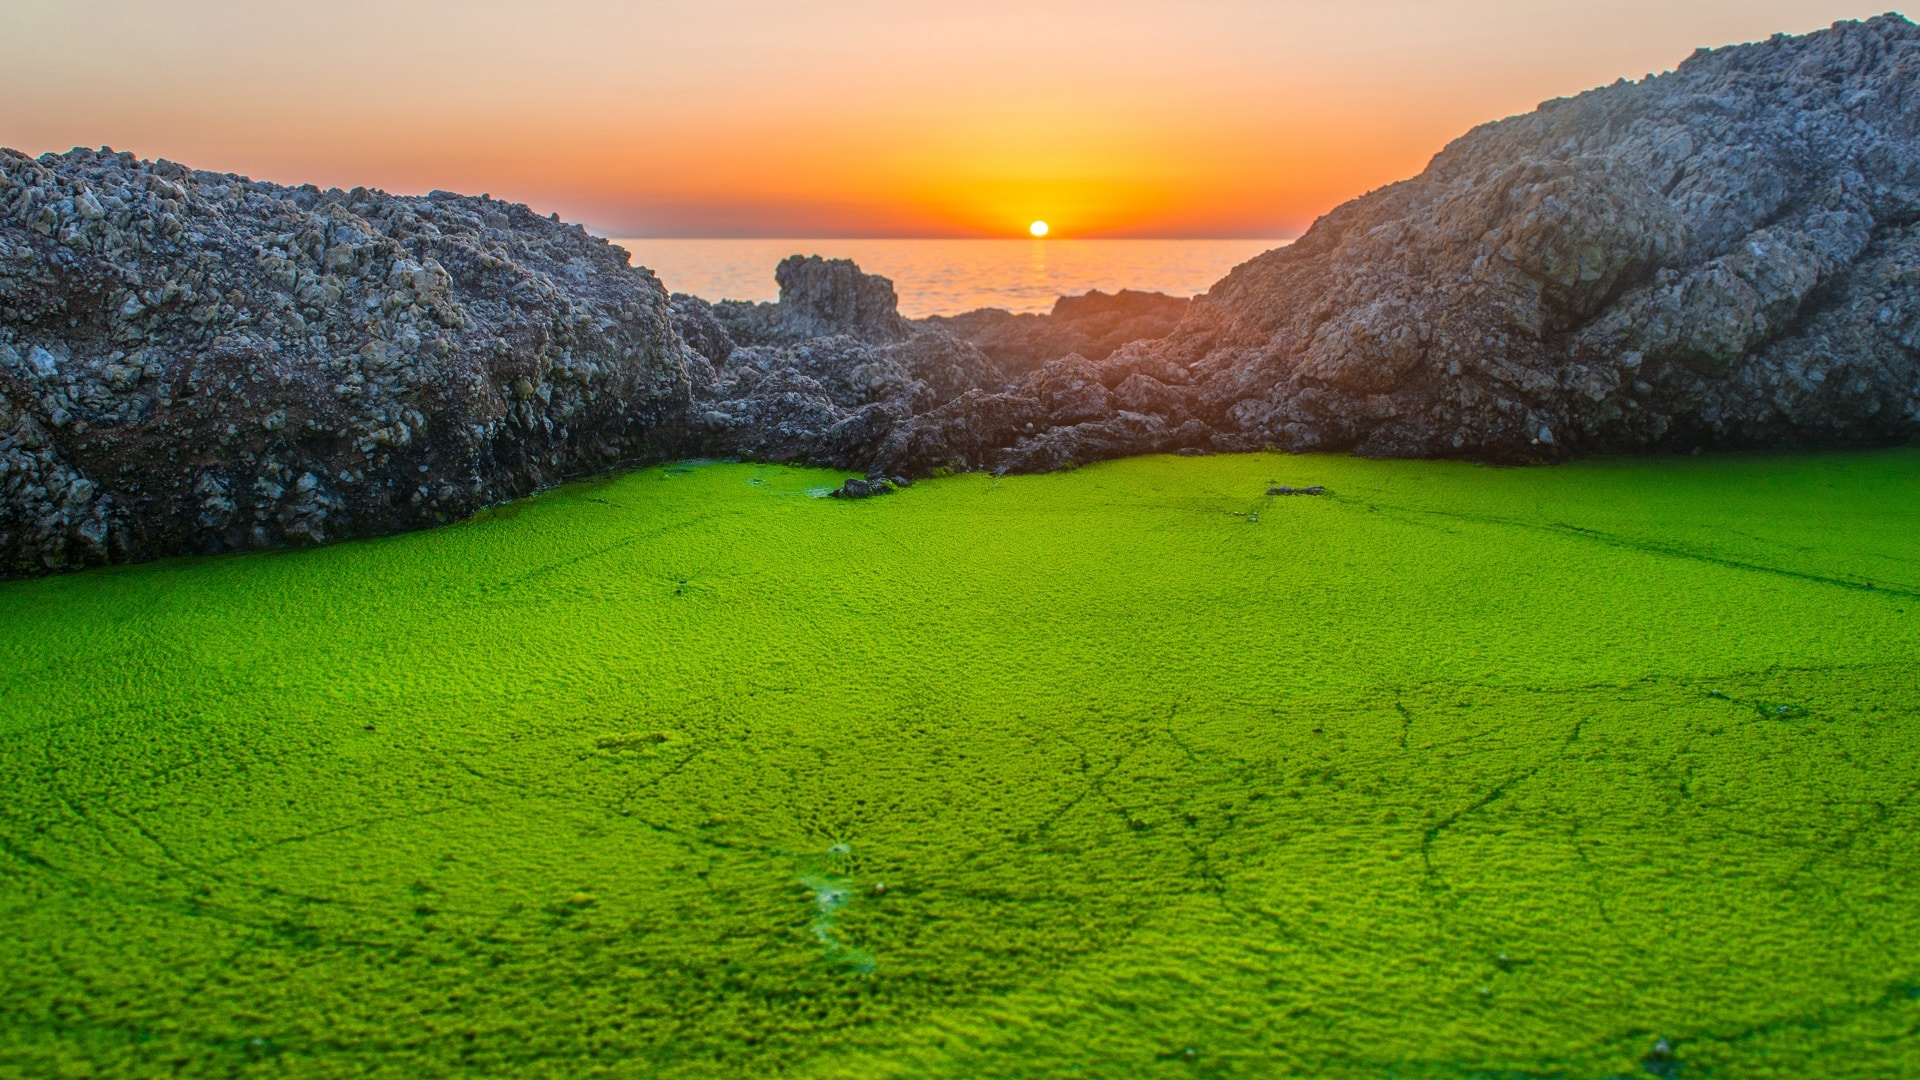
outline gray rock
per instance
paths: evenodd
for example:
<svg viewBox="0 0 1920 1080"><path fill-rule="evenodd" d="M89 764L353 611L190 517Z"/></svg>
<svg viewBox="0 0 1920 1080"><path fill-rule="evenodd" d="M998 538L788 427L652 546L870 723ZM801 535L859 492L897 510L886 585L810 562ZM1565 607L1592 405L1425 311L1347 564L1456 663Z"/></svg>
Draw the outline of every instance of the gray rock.
<svg viewBox="0 0 1920 1080"><path fill-rule="evenodd" d="M1800 37L1698 53L1669 75L1613 85L1475 130L1445 149L1420 176L1339 207L1297 243L1244 264L1202 298L1178 332L1127 359L1189 369L1198 416L1249 443L1394 456L1458 456L1515 462L1630 449L1871 444L1903 441L1920 429L1920 371L1915 349L1920 293L1920 30L1896 15Z"/></svg>
<svg viewBox="0 0 1920 1080"><path fill-rule="evenodd" d="M939 330L917 327L898 316L890 283L861 273L852 263L796 258L783 262L783 300L777 305L715 305L706 310L727 327L725 359L697 355L690 366L692 404L688 422L671 437L679 452L691 456L740 457L860 469L875 475L899 471L888 463L906 459L899 445L911 437L915 417L930 414L970 390L1006 384L999 367L977 348ZM811 316L796 322L783 312L795 288L814 297L812 311L833 305L817 299L829 286L849 301L843 306L858 317L829 323L838 329L828 336L812 336L793 327L823 325ZM708 340L701 301L675 302L675 322L690 343Z"/></svg>
<svg viewBox="0 0 1920 1080"><path fill-rule="evenodd" d="M1121 346L1138 340L1162 338L1175 330L1189 308L1188 299L1126 289L1110 295L1096 289L1080 296L1060 297L1049 314L1013 314L1001 309L982 309L950 317L936 316L921 320L922 325L943 330L974 343L1007 372L1023 375L1047 361L1077 355L1097 362L1105 359Z"/></svg>
<svg viewBox="0 0 1920 1080"><path fill-rule="evenodd" d="M1625 450L1892 444L1920 434L1920 28L1892 15L1804 36L1699 53L1666 76L1616 84L1475 130L1444 149L1421 175L1338 207L1295 244L1244 263L1192 304L1138 294L1064 298L1049 317L901 318L891 283L845 262L795 256L780 264L775 305L672 298L618 249L517 206L439 193L420 198L286 188L88 150L37 160L0 152L0 574L246 546L303 543L429 525L622 458L731 455L861 470L881 483L942 469L1049 470L1127 454L1288 449L1523 462Z"/></svg>
<svg viewBox="0 0 1920 1080"><path fill-rule="evenodd" d="M1280 449L1521 462L1625 450L1889 444L1920 434L1920 30L1896 15L1811 34L1697 54L1668 75L1607 87L1475 130L1445 149L1421 175L1336 208L1297 243L1245 263L1151 337L1118 346L1098 362L1074 354L1038 360L1020 341L1044 352L1064 339L1065 299L1047 324L974 314L922 322L930 332L975 336L998 367L960 365L936 394L893 393L858 445L843 440L817 461L919 473L937 466L1026 471L1144 452ZM849 266L835 282L842 295L875 295Z"/></svg>
<svg viewBox="0 0 1920 1080"><path fill-rule="evenodd" d="M656 426L684 410L689 388L685 350L670 324L667 296L650 273L628 267L625 252L515 205L438 193L421 198L285 187L116 154L82 150L35 159L0 150L0 575L184 553L309 543L431 525L650 450Z"/></svg>
<svg viewBox="0 0 1920 1080"><path fill-rule="evenodd" d="M712 313L735 341L744 344L771 345L791 344L811 338L844 335L869 343L899 342L913 336L917 329L897 313L897 297L890 279L862 273L851 260L830 260L815 256L794 255L782 261L774 272L779 288L779 302L770 304L724 300L713 306Z"/></svg>

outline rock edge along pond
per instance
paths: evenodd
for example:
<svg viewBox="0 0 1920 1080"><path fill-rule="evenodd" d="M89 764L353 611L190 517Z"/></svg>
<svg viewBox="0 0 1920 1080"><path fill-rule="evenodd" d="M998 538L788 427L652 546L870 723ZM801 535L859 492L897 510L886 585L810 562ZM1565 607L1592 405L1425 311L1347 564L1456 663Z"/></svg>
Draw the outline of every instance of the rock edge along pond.
<svg viewBox="0 0 1920 1080"><path fill-rule="evenodd" d="M1602 88L1472 131L1443 150L1422 174L1336 208L1295 244L1249 261L1190 304L1145 296L1068 298L1046 318L986 312L914 323L899 317L890 285L849 265L797 258L780 266L781 301L757 306L668 296L655 277L580 229L488 198L289 188L101 151L0 159L0 572L18 574L169 555L303 544L434 525L619 461L705 456L775 460L916 477L935 470L1045 471L1101 459L1164 451L1324 450L1521 463L1626 451L1898 444L1920 432L1920 28L1892 14L1807 35L1697 53L1668 74Z"/></svg>

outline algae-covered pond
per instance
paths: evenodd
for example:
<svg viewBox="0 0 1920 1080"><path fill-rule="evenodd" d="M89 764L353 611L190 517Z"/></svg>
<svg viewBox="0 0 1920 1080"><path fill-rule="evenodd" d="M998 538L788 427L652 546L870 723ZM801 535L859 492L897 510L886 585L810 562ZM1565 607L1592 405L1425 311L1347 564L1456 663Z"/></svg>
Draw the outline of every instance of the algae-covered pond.
<svg viewBox="0 0 1920 1080"><path fill-rule="evenodd" d="M1268 455L1138 459L1034 478L958 476L864 503L815 498L838 475L738 463L657 468L563 490L455 528L310 551L181 561L0 585L0 1076L545 1077L1885 1077L1920 1069L1920 451L1607 461L1525 470ZM1270 483L1327 485L1327 496L1268 498Z"/></svg>

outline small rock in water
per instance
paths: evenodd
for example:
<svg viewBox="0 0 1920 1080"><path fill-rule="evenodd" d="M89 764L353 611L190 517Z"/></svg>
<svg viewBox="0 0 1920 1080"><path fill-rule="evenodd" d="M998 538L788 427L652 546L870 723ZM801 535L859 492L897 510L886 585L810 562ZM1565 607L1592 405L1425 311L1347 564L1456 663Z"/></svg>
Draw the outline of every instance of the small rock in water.
<svg viewBox="0 0 1920 1080"><path fill-rule="evenodd" d="M1318 485L1307 487L1297 488L1287 485L1281 485L1268 488L1266 493L1270 496L1281 496L1302 495L1315 496L1323 494L1326 490L1324 486Z"/></svg>
<svg viewBox="0 0 1920 1080"><path fill-rule="evenodd" d="M855 478L847 478L841 487L831 492L832 497L858 499L868 497L873 493L867 481Z"/></svg>

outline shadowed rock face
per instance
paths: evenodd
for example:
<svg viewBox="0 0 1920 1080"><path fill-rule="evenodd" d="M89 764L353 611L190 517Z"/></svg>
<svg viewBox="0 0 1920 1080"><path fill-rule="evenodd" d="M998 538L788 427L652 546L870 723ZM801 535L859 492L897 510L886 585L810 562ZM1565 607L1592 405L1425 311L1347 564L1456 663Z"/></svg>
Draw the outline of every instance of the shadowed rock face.
<svg viewBox="0 0 1920 1080"><path fill-rule="evenodd" d="M898 299L890 279L862 273L851 260L828 260L820 257L794 255L782 261L774 271L780 298L773 304L723 300L713 305L710 313L736 343L748 345L786 344L843 333L871 343L897 342L913 335L916 329L897 313Z"/></svg>
<svg viewBox="0 0 1920 1080"><path fill-rule="evenodd" d="M1670 75L1605 88L1473 131L1441 152L1422 175L1337 208L1295 245L1255 258L1214 287L1171 340L1122 351L1116 365L1153 364L1175 372L1220 445L1348 449L1385 456L1468 456L1502 461L1652 447L1813 445L1899 441L1920 430L1920 373L1915 353L1920 296L1920 30L1894 15L1806 36L1697 54Z"/></svg>
<svg viewBox="0 0 1920 1080"><path fill-rule="evenodd" d="M1083 295L1059 297L1049 315L1013 314L1002 309L981 309L950 317L933 316L921 321L924 325L945 331L976 344L1008 373L1025 374L1046 362L1075 354L1094 361L1104 360L1121 346L1138 340L1162 338L1172 332L1185 316L1190 301L1158 293L1124 290L1111 295L1095 290Z"/></svg>
<svg viewBox="0 0 1920 1080"><path fill-rule="evenodd" d="M902 458L903 441L912 434L914 419L980 387L1007 388L1002 369L979 348L941 331L914 325L898 315L893 287L887 278L861 273L851 261L794 256L779 264L780 301L771 305L724 302L712 306L696 297L675 294L671 301L674 325L693 353L690 371L692 400L673 436L680 453L691 456L730 456L863 469Z"/></svg>
<svg viewBox="0 0 1920 1080"><path fill-rule="evenodd" d="M423 198L289 188L87 150L35 160L0 150L0 575L203 551L308 543L431 525L643 451L653 426L687 400L686 350L671 329L666 295L649 272L628 268L624 252L518 206L436 193Z"/></svg>
<svg viewBox="0 0 1920 1080"><path fill-rule="evenodd" d="M817 460L908 475L938 465L1024 471L1148 451L1277 448L1520 462L1629 449L1886 444L1920 433L1920 29L1894 15L1810 35L1697 54L1670 75L1600 89L1472 132L1441 152L1423 174L1337 208L1296 244L1250 260L1174 319L1164 303L1111 319L1122 298L1064 299L1048 319L989 311L922 322L931 331L972 339L999 368L929 410L902 398L848 457ZM1113 321L1100 341L1074 303ZM1135 325L1148 340L1113 342ZM1078 340L1089 355L1063 354Z"/></svg>
<svg viewBox="0 0 1920 1080"><path fill-rule="evenodd" d="M914 323L898 316L892 284L846 262L796 256L781 263L776 305L671 298L618 249L516 206L437 193L422 199L286 188L87 151L36 160L0 151L0 575L177 553L309 542L427 525L624 458L741 455L913 476L941 466L1027 472L1143 452L1282 448L1519 462L1632 449L1890 444L1920 434L1920 28L1890 15L1806 36L1696 54L1671 75L1604 88L1475 130L1445 149L1420 176L1338 207L1296 244L1248 261L1192 304L1139 294L1066 298L1044 319L987 312Z"/></svg>

